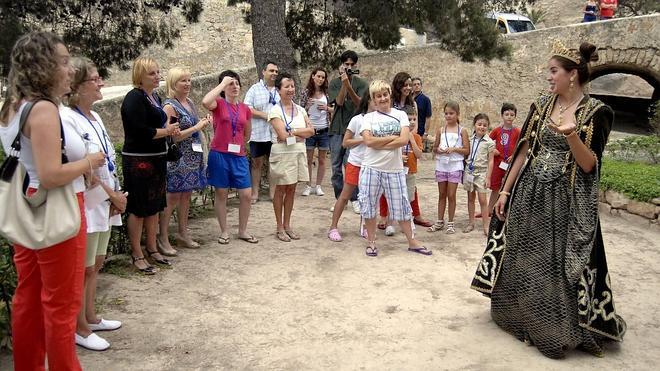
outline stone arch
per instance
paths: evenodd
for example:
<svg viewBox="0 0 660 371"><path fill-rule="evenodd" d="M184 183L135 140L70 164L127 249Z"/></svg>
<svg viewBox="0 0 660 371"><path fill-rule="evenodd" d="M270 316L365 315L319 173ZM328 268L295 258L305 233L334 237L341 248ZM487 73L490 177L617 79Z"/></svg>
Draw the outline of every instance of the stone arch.
<svg viewBox="0 0 660 371"><path fill-rule="evenodd" d="M654 48L643 49L639 48L616 49L610 48L607 48L598 50L599 56L599 61L592 66L591 75L591 80L607 75L615 73L620 73L634 75L641 78L651 85L654 89L652 99L655 103L660 97L660 49Z"/></svg>

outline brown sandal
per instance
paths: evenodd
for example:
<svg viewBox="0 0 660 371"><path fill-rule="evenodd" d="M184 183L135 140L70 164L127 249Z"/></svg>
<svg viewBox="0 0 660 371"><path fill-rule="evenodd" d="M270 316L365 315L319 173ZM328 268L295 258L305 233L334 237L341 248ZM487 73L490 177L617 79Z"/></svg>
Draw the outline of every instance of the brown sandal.
<svg viewBox="0 0 660 371"><path fill-rule="evenodd" d="M291 242L291 239L288 234L284 231L277 231L276 234L276 236L280 241L285 242Z"/></svg>

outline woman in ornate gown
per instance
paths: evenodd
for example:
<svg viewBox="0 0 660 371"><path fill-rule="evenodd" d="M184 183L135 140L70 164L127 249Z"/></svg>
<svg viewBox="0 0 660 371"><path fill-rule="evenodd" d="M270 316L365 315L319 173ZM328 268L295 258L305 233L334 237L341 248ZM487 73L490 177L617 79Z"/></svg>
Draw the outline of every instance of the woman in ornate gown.
<svg viewBox="0 0 660 371"><path fill-rule="evenodd" d="M583 87L589 80L589 62L597 59L596 46L583 42L578 51L570 50L555 40L548 66L549 93L541 94L532 105L510 168L505 177L494 212L497 218L492 218L487 246L472 283L472 287L490 297L492 318L501 327L521 340L533 344L548 358L563 358L568 350L578 348L600 356L603 339L621 341L626 328L625 322L615 311L598 215L598 188L601 158L613 122L613 111L601 102L583 93Z"/></svg>

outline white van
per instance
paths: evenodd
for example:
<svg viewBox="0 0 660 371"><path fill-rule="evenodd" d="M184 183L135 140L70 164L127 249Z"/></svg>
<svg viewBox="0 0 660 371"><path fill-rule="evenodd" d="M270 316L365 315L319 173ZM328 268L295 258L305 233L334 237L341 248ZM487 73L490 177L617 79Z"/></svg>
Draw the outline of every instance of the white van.
<svg viewBox="0 0 660 371"><path fill-rule="evenodd" d="M535 30L535 26L529 18L516 14L508 13L490 12L485 16L490 19L497 28L500 33L507 34L530 31Z"/></svg>

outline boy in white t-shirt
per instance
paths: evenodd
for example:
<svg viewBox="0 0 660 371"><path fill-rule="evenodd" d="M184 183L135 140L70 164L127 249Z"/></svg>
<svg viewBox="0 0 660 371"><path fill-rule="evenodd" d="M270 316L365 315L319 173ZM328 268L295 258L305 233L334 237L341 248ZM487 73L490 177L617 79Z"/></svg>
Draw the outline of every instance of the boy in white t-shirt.
<svg viewBox="0 0 660 371"><path fill-rule="evenodd" d="M364 116L361 128L361 133L366 147L362 161L359 179L359 197L362 216L365 220L369 244L365 251L367 256L377 256L378 250L375 245L377 208L380 195L384 193L388 203L388 214L392 220L398 221L409 243L409 251L431 256L432 252L413 237L411 221L412 216L407 194L406 180L402 158L401 148L409 142L409 123L407 115L403 112L392 108L390 85L380 79L370 83L369 92L377 110Z"/></svg>

